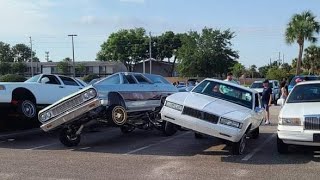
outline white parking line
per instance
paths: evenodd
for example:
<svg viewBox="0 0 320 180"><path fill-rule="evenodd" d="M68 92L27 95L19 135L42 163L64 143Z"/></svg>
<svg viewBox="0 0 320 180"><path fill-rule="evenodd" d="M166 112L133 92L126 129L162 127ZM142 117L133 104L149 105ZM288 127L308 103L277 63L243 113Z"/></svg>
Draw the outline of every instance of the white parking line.
<svg viewBox="0 0 320 180"><path fill-rule="evenodd" d="M250 153L243 158L242 161L247 161L251 159L255 154L256 153L261 150L264 146L265 145L273 139L271 138L274 138L277 134L275 133L273 134L266 139L261 145L256 148Z"/></svg>
<svg viewBox="0 0 320 180"><path fill-rule="evenodd" d="M59 143L50 143L52 144L48 144L35 147L27 149L24 150L33 150L40 149L46 147L52 146L57 144Z"/></svg>
<svg viewBox="0 0 320 180"><path fill-rule="evenodd" d="M124 154L127 155L132 154L143 150L151 147L154 146L170 141L179 137L187 134L191 132L185 132L185 133L175 136L171 138L165 139L156 143L151 144L137 149L130 151Z"/></svg>
<svg viewBox="0 0 320 180"><path fill-rule="evenodd" d="M90 147L82 147L84 148L80 148L80 150L86 150L92 148Z"/></svg>

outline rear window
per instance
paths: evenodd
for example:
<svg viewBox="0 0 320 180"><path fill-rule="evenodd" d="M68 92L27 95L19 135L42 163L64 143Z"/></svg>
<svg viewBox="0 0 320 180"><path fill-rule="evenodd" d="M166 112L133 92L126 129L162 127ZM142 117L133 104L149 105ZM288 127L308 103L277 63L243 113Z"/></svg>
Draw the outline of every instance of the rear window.
<svg viewBox="0 0 320 180"><path fill-rule="evenodd" d="M263 83L261 82L262 83L258 82L260 83L253 83L250 88L263 88Z"/></svg>
<svg viewBox="0 0 320 180"><path fill-rule="evenodd" d="M158 84L157 83L171 84L171 83L161 76L147 74L145 76L154 83Z"/></svg>

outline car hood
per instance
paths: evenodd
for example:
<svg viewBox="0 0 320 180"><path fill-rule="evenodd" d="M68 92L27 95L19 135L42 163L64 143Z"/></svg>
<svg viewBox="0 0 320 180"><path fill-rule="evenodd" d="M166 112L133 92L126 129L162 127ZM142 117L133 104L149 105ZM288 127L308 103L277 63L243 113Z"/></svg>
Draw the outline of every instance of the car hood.
<svg viewBox="0 0 320 180"><path fill-rule="evenodd" d="M254 90L258 92L258 93L262 93L263 92L263 88L251 88Z"/></svg>
<svg viewBox="0 0 320 180"><path fill-rule="evenodd" d="M286 103L281 110L279 114L279 117L292 118L296 118L298 117L303 118L303 116L308 115L318 115L320 114L319 110L320 104L320 102L311 102L307 103Z"/></svg>
<svg viewBox="0 0 320 180"><path fill-rule="evenodd" d="M182 93L177 93L172 95L167 98L167 100L176 103L181 104L188 107L206 112L220 116L233 119L243 119L247 117L251 110L247 108L237 104L231 102L216 98L200 94L189 92L180 92Z"/></svg>

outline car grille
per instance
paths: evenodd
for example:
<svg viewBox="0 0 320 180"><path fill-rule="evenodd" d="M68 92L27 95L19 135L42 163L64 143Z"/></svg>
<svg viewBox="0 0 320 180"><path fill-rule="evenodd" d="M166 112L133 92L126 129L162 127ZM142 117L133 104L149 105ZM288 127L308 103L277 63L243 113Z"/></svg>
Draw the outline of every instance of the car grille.
<svg viewBox="0 0 320 180"><path fill-rule="evenodd" d="M193 117L209 122L216 124L217 124L218 120L219 120L219 116L214 115L209 113L198 110L188 107L185 106L182 113L183 114Z"/></svg>
<svg viewBox="0 0 320 180"><path fill-rule="evenodd" d="M320 116L313 116L311 117L305 117L305 120L304 125L306 130L320 130Z"/></svg>
<svg viewBox="0 0 320 180"><path fill-rule="evenodd" d="M60 104L52 108L52 115L55 116L56 116L63 113L64 112L65 112L70 109L81 104L82 102L83 104L83 99L81 95L77 95L79 96L76 96L63 102Z"/></svg>

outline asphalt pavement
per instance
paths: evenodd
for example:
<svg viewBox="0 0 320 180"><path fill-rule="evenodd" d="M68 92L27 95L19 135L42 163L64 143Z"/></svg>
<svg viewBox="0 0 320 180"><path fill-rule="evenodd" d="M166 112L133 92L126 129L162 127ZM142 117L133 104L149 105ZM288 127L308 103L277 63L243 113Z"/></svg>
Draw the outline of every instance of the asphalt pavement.
<svg viewBox="0 0 320 180"><path fill-rule="evenodd" d="M292 147L289 155L278 155L276 148L276 129L279 107L272 107L272 125L262 126L260 130L260 136L257 140L249 139L245 155L234 156L229 153L230 147L219 140L212 137L207 137L203 139L195 139L193 133L189 131L182 131L171 137L164 137L161 132L155 130L149 131L137 130L129 134L122 134L119 128L100 128L95 131L88 131L83 134L80 145L73 148L64 147L59 141L56 133L45 133L37 129L20 132L0 133L0 179L28 179L32 180L55 179L159 179L319 179L320 175L319 167L320 149L301 147Z"/></svg>

